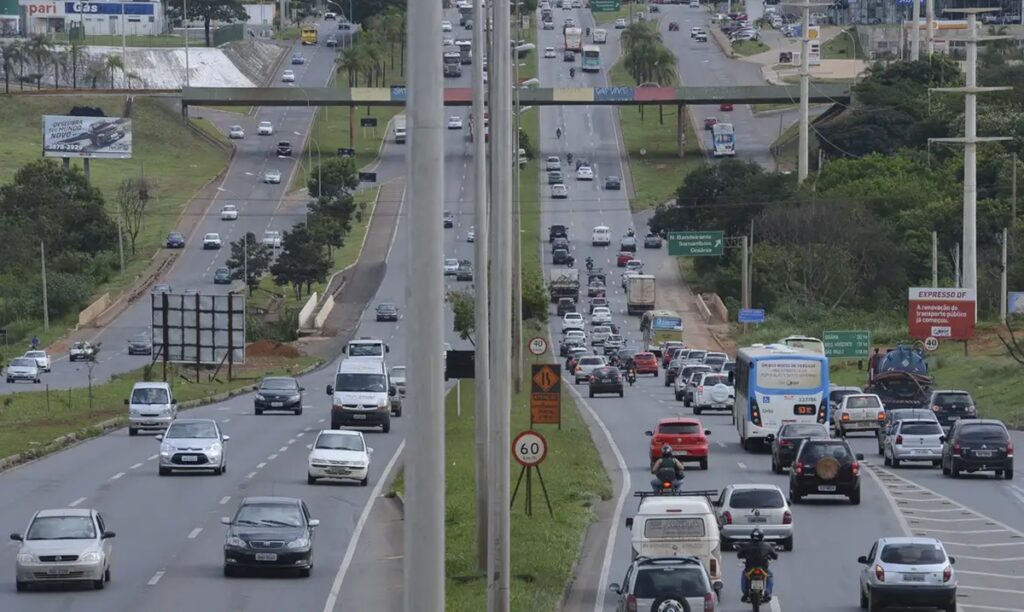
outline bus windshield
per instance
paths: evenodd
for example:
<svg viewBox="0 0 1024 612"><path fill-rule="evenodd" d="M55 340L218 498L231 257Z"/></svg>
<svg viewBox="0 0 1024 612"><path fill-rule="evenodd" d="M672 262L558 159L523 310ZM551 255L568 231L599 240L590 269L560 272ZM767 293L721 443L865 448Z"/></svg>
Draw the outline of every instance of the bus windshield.
<svg viewBox="0 0 1024 612"><path fill-rule="evenodd" d="M301 30L301 39L303 44L317 44L317 28L310 26L304 26Z"/></svg>

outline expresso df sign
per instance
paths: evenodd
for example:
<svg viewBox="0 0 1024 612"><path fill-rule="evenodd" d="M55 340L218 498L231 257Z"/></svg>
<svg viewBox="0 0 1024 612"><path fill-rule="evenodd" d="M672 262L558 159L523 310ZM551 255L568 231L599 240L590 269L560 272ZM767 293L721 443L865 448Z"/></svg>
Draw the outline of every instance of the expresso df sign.
<svg viewBox="0 0 1024 612"><path fill-rule="evenodd" d="M974 337L976 318L976 293L974 289L962 288L910 288L908 298L908 328L909 336L915 339L924 340L928 338L935 338L939 340L968 340Z"/></svg>

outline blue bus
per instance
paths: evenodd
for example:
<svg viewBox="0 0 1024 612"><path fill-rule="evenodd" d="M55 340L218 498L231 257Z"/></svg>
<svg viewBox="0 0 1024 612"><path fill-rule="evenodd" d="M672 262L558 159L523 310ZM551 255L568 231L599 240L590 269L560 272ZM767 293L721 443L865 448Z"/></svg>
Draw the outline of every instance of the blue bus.
<svg viewBox="0 0 1024 612"><path fill-rule="evenodd" d="M737 430L744 450L753 450L770 434L775 434L784 423L817 423L827 425L829 421L829 366L827 357L809 350L777 344L744 347L737 354L734 378L735 393L734 414Z"/></svg>
<svg viewBox="0 0 1024 612"><path fill-rule="evenodd" d="M582 47L581 66L582 70L586 72L599 72L601 67L600 48L596 45L585 45Z"/></svg>

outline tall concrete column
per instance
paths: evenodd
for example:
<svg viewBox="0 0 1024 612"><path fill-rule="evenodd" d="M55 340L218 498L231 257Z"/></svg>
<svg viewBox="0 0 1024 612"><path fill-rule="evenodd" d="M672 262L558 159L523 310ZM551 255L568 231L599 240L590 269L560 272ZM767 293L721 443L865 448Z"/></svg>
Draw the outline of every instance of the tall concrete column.
<svg viewBox="0 0 1024 612"><path fill-rule="evenodd" d="M911 57L912 62L920 60L920 0L913 0L912 5L912 20Z"/></svg>

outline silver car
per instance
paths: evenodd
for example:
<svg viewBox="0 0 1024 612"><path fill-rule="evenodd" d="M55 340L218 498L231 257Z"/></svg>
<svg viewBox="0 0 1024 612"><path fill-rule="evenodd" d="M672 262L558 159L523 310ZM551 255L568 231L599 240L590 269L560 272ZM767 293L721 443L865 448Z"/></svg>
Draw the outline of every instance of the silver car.
<svg viewBox="0 0 1024 612"><path fill-rule="evenodd" d="M724 585L718 580L712 582L701 559L691 556L671 557L639 557L630 565L622 584L612 583L608 589L618 596L616 612L628 612L636 610L654 610L663 611L688 609L695 611L714 612L718 611L718 596Z"/></svg>
<svg viewBox="0 0 1024 612"><path fill-rule="evenodd" d="M156 437L161 441L159 460L159 474L162 476L171 474L173 470L211 470L216 474L223 474L226 470L226 451L225 444L230 438L221 431L217 422L211 419L177 419L169 425L165 433Z"/></svg>
<svg viewBox="0 0 1024 612"><path fill-rule="evenodd" d="M102 589L109 580L112 555L111 539L115 536L114 532L108 531L101 515L96 510L80 508L44 509L35 513L24 536L17 533L11 534L11 539L20 542L16 559L16 588L18 592L26 591L33 583L52 582L91 582L94 589Z"/></svg>
<svg viewBox="0 0 1024 612"><path fill-rule="evenodd" d="M40 374L40 370L36 360L28 357L20 357L12 360L7 368L6 375L6 382L9 384L21 380L37 383L41 383Z"/></svg>
<svg viewBox="0 0 1024 612"><path fill-rule="evenodd" d="M943 429L938 422L930 420L907 420L896 421L885 439L884 458L884 464L898 467L902 461L931 461L936 467L941 464L943 442L945 438Z"/></svg>
<svg viewBox="0 0 1024 612"><path fill-rule="evenodd" d="M276 169L270 169L265 172L263 182L269 184L280 184L281 180L281 172Z"/></svg>
<svg viewBox="0 0 1024 612"><path fill-rule="evenodd" d="M715 510L719 520L721 538L724 545L730 541L748 540L754 529L762 530L765 540L779 542L787 552L793 549L793 537L794 531L793 516L782 490L774 484L736 484L725 487L719 499L714 502Z"/></svg>
<svg viewBox="0 0 1024 612"><path fill-rule="evenodd" d="M896 537L877 539L867 555L857 558L862 565L859 584L861 609L880 610L888 606L913 607L933 607L951 611L957 609L956 593L957 581L953 566L955 560L947 555L941 542L937 539L926 537Z"/></svg>

